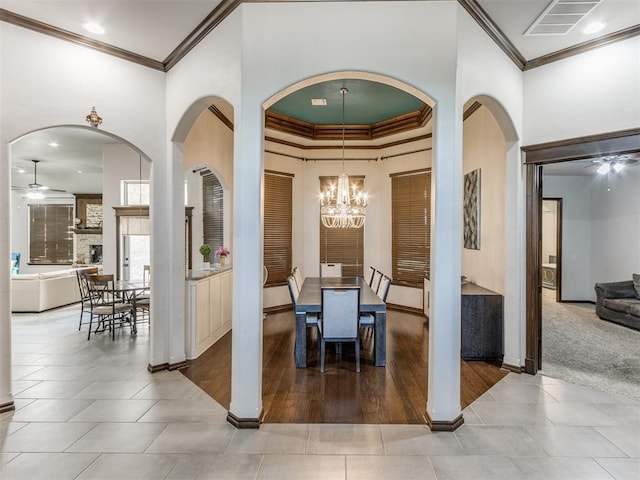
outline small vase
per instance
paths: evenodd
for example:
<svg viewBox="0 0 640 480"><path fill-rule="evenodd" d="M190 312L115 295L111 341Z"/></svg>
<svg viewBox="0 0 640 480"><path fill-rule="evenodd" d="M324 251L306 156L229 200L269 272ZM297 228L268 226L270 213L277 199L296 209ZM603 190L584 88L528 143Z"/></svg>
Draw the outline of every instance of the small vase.
<svg viewBox="0 0 640 480"><path fill-rule="evenodd" d="M223 266L225 265L226 261L226 256L222 255L220 257L220 265Z"/></svg>

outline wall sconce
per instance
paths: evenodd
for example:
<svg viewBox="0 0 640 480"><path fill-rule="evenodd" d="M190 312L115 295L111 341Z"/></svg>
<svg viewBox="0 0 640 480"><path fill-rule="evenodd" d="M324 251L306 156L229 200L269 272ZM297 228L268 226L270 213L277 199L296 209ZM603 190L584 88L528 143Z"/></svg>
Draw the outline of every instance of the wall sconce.
<svg viewBox="0 0 640 480"><path fill-rule="evenodd" d="M98 115L94 106L91 111L89 115L86 116L86 121L90 123L92 127L98 128L97 127L103 122L102 118Z"/></svg>

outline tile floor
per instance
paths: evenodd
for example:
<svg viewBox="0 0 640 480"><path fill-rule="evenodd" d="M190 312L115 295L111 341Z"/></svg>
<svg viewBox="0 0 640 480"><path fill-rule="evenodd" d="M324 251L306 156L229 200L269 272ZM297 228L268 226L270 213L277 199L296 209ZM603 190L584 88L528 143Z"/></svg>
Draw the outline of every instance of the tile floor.
<svg viewBox="0 0 640 480"><path fill-rule="evenodd" d="M78 308L72 307L40 315L18 315L13 318L13 371L16 411L0 415L0 476L1 480L126 479L174 480L225 479L295 480L418 479L545 479L640 479L640 402L566 383L547 377L510 374L464 411L465 424L454 433L432 433L423 425L303 425L265 424L258 430L236 430L226 422L226 411L178 372L162 372L152 375L147 372L148 330L142 327L136 338L121 330L113 343L107 335L95 335L87 342L86 331L77 333Z"/></svg>

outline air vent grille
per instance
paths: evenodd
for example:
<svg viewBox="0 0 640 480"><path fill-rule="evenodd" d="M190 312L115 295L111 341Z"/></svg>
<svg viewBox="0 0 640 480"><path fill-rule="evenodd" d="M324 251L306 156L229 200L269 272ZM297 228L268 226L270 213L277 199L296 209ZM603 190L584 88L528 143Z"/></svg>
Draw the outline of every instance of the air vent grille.
<svg viewBox="0 0 640 480"><path fill-rule="evenodd" d="M602 0L553 0L542 13L525 32L525 36L548 35L562 35L567 34L570 30L596 7L600 4Z"/></svg>

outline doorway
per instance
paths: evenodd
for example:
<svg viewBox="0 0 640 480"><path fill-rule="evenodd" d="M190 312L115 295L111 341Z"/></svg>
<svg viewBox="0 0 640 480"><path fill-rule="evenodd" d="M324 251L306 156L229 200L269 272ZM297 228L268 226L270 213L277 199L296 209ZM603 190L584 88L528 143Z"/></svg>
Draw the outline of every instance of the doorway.
<svg viewBox="0 0 640 480"><path fill-rule="evenodd" d="M541 267L541 287L550 290L554 290L555 302L560 302L562 298L561 292L562 284L561 277L562 255L562 198L544 198L542 212L542 244Z"/></svg>

